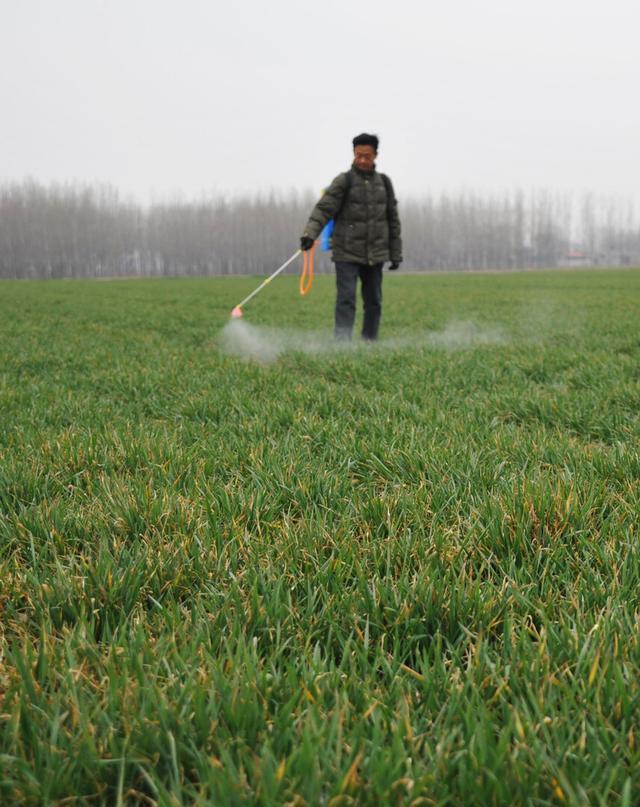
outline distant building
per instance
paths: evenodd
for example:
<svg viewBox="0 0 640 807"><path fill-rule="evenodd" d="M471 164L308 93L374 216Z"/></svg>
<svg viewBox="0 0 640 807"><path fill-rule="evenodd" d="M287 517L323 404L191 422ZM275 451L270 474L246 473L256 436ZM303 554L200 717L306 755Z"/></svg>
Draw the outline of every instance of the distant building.
<svg viewBox="0 0 640 807"><path fill-rule="evenodd" d="M585 267L594 265L595 261L586 253L580 250L571 250L561 256L558 262L558 267Z"/></svg>

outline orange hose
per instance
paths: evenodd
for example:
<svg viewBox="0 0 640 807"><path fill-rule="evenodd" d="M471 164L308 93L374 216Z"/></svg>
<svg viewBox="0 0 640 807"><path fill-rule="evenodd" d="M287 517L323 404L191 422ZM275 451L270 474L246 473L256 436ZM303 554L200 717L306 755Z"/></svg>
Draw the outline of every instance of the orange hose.
<svg viewBox="0 0 640 807"><path fill-rule="evenodd" d="M311 289L313 284L314 262L314 254L317 244L316 240L309 250L303 252L303 268L300 276L299 287L300 294L303 296L307 294Z"/></svg>

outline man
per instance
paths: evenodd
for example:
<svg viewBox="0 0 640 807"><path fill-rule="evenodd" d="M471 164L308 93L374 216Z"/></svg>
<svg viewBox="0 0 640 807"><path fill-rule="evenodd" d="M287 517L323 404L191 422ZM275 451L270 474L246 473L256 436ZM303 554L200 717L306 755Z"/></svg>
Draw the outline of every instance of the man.
<svg viewBox="0 0 640 807"><path fill-rule="evenodd" d="M357 281L361 281L364 315L362 338L366 340L377 340L381 314L382 292L382 270L385 262L391 261L390 269L396 270L402 260L401 230L395 195L391 183L386 176L377 172L375 162L379 143L378 136L364 133L353 139L354 159L350 170L337 176L313 209L300 242L303 250L309 250L327 223L333 218L335 222L332 239L332 256L336 269L337 296L335 310L335 334L338 339L350 339L355 318Z"/></svg>

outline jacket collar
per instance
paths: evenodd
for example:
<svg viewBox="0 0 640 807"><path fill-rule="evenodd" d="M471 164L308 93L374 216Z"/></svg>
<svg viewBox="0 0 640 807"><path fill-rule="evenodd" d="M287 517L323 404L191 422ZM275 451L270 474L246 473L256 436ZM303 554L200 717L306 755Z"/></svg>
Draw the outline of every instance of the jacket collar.
<svg viewBox="0 0 640 807"><path fill-rule="evenodd" d="M373 176L376 172L376 167L374 163L373 169L369 171L365 171L359 168L354 165L351 166L351 170L357 175L361 177L365 178Z"/></svg>

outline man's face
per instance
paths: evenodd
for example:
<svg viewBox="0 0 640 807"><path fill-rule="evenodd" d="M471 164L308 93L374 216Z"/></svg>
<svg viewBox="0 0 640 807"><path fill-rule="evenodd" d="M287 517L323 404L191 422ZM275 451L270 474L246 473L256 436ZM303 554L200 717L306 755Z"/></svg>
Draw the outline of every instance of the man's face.
<svg viewBox="0 0 640 807"><path fill-rule="evenodd" d="M354 166L362 170L369 171L373 169L376 156L376 152L372 146L368 145L359 145L354 148Z"/></svg>

